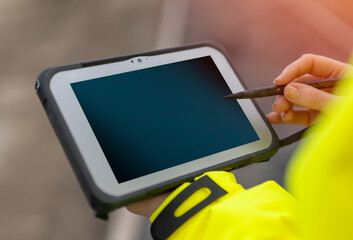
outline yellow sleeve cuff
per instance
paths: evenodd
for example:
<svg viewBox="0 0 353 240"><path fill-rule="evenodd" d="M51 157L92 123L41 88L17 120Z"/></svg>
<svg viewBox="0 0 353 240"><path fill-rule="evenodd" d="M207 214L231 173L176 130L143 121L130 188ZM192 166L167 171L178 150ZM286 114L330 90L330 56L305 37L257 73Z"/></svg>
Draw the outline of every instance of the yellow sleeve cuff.
<svg viewBox="0 0 353 240"><path fill-rule="evenodd" d="M198 239L229 239L246 240L250 239L254 240L261 239L298 239L294 224L294 214L296 211L296 200L275 182L269 181L249 189L245 190L241 185L237 183L233 174L228 172L216 171L209 172L195 179L195 180L205 175L209 177L228 193L211 203L196 214L170 235L169 239L181 239L185 240ZM211 192L206 188L201 188L193 194L177 208L174 214L177 217L186 212L206 198ZM166 199L152 215L150 219L153 222L167 205L183 190L191 183L184 183L171 194Z"/></svg>
<svg viewBox="0 0 353 240"><path fill-rule="evenodd" d="M233 174L229 172L219 171L211 171L213 172L208 172L202 175L195 178L194 181L206 175L208 176L216 183L229 193L244 191L244 188L239 184L237 184L236 180ZM186 202L189 202L189 204L182 204L180 209L177 209L177 211L185 212L207 197L209 195L209 191L205 189L201 189L188 198ZM164 208L181 192L190 185L190 182L185 182L172 192L157 209L150 217L151 222L153 222ZM216 201L216 202L221 200L222 198Z"/></svg>

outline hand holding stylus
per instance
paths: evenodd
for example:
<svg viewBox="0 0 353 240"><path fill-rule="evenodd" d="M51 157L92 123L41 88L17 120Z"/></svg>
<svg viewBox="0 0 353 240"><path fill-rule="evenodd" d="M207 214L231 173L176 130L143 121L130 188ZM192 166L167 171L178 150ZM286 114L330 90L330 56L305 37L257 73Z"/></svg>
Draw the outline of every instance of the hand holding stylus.
<svg viewBox="0 0 353 240"><path fill-rule="evenodd" d="M317 89L311 86L301 83L324 78L334 78L343 76L348 69L352 67L351 65L318 55L306 54L300 58L287 66L277 78L274 82L275 86L287 85L284 90L284 94L278 96L272 107L274 111L268 114L267 117L270 122L274 124L296 124L310 126L320 111L322 111L328 102L338 100L340 97L333 95L330 91ZM303 107L308 109L293 109L293 104Z"/></svg>
<svg viewBox="0 0 353 240"><path fill-rule="evenodd" d="M300 83L325 78L334 78L343 76L348 69L353 67L351 65L325 57L311 54L307 54L287 66L274 82L276 86L286 85L283 95L279 95L273 106L274 113L272 112L267 115L267 119L274 124L288 124L288 123L304 125L310 125L314 120L317 115L325 106L329 101L336 101L339 97L332 94L325 89L325 91ZM137 203L127 206L128 210L139 215L150 216L153 212L163 201L168 196L168 192ZM307 109L293 109L293 104L306 108Z"/></svg>

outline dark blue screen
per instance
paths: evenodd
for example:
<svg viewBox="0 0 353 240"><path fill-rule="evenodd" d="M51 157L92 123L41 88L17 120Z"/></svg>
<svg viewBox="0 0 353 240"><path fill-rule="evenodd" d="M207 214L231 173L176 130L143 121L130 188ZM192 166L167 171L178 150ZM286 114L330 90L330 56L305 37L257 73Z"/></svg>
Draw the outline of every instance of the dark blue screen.
<svg viewBox="0 0 353 240"><path fill-rule="evenodd" d="M237 102L223 99L223 96L231 93L211 56L199 58L125 73L84 81L70 84L105 155L117 179L120 183L181 164L222 151L255 141L259 138Z"/></svg>

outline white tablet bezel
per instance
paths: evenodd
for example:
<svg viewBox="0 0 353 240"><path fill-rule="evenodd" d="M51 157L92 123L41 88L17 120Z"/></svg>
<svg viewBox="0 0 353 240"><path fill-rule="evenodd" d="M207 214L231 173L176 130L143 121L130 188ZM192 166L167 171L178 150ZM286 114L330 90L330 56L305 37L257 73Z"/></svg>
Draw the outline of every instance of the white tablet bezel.
<svg viewBox="0 0 353 240"><path fill-rule="evenodd" d="M185 175L190 174L201 169L205 169L232 159L263 150L269 147L272 142L272 137L271 132L254 105L251 100L246 99L238 101L240 105L260 139L260 140L214 154L144 176L128 181L122 183L118 183L110 166L71 87L71 83L89 80L131 71L163 65L207 56L211 56L213 60L232 92L236 92L244 90L244 89L226 58L221 52L214 48L206 46L197 48L151 56L139 56L128 60L76 69L59 72L52 77L49 87L67 125L71 134L94 181L98 188L107 194L115 196L121 196L156 185L169 180L179 178ZM137 61L139 57L142 61Z"/></svg>

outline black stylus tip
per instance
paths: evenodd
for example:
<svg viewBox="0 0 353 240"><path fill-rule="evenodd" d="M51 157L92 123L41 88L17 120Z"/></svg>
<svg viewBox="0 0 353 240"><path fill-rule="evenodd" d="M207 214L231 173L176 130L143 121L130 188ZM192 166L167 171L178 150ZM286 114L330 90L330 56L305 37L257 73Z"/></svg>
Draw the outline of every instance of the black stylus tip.
<svg viewBox="0 0 353 240"><path fill-rule="evenodd" d="M237 94L230 94L223 97L225 99L236 99L237 98Z"/></svg>

